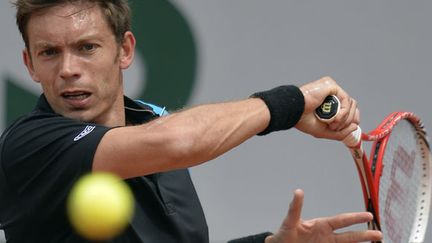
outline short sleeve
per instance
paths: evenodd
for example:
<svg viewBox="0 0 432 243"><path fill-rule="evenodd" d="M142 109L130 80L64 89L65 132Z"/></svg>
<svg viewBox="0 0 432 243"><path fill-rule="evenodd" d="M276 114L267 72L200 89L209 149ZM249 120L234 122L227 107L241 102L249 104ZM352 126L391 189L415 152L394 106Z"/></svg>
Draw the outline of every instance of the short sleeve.
<svg viewBox="0 0 432 243"><path fill-rule="evenodd" d="M33 117L23 120L9 131L3 142L0 161L4 173L9 202L2 202L7 204L9 213L2 217L6 224L24 218L34 220L41 220L46 219L53 215L58 215L59 210L64 211L64 203L71 188L76 180L82 175L91 171L94 154L101 139L110 128L93 124L83 123L59 116L48 116L44 117ZM28 214L32 214L30 218Z"/></svg>

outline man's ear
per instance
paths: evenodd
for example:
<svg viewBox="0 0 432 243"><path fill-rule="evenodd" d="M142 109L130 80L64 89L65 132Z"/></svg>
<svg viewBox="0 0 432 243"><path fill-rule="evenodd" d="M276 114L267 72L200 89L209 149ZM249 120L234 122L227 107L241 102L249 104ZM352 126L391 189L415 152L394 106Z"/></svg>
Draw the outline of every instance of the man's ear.
<svg viewBox="0 0 432 243"><path fill-rule="evenodd" d="M131 31L127 31L124 35L123 41L120 47L120 54L119 56L120 66L122 69L126 69L130 66L132 62L134 57L136 41L134 36L132 32Z"/></svg>
<svg viewBox="0 0 432 243"><path fill-rule="evenodd" d="M31 55L28 50L29 49L25 48L22 53L23 57L23 59L25 66L26 66L29 73L31 77L34 81L38 83L40 82L36 74L35 73L31 57Z"/></svg>

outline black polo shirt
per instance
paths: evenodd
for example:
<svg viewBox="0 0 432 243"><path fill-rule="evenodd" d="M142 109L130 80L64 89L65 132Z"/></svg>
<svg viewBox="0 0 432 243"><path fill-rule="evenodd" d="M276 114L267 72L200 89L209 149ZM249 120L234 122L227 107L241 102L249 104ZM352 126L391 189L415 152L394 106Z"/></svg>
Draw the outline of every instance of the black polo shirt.
<svg viewBox="0 0 432 243"><path fill-rule="evenodd" d="M5 232L8 242L46 242L88 242L77 235L69 224L66 212L66 200L73 185L82 175L91 172L93 157L100 140L110 128L95 124L80 122L55 114L42 94L34 111L17 121L4 131L0 140L0 223ZM134 217L124 233L109 242L130 242L163 243L178 242L205 243L209 241L207 226L204 215L189 174L188 170L176 170L126 180L134 194L136 207ZM141 124L158 117L152 107L137 103L125 97L125 111L128 122L135 124Z"/></svg>

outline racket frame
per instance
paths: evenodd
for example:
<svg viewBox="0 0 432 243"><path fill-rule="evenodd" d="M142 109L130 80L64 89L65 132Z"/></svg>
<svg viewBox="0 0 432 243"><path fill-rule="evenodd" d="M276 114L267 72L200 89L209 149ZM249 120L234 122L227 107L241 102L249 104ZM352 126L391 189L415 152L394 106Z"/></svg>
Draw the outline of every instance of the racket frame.
<svg viewBox="0 0 432 243"><path fill-rule="evenodd" d="M427 162L423 164L424 169L428 174L423 175L422 184L423 191L418 197L422 199L422 204L417 208L416 217L422 220L420 229L410 232L410 242L422 242L426 231L428 217L431 200L431 177L432 173L430 149L423 126L419 118L415 116L412 112L393 112L383 120L377 128L368 133L362 133L360 127L343 141L350 151L355 162L361 183L365 206L367 210L374 215L374 220L368 224L368 229L381 230L380 224L379 205L379 185L383 167L382 161L389 137L390 137L392 130L401 120L405 119L409 121L414 127L422 147L422 159ZM373 141L370 157L368 160L362 144L363 141Z"/></svg>

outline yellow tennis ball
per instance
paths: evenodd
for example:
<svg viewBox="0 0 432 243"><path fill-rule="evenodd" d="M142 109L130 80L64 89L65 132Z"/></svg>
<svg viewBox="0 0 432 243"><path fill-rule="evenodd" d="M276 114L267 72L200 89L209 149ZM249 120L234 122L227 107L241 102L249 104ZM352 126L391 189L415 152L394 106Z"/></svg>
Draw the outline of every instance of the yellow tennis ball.
<svg viewBox="0 0 432 243"><path fill-rule="evenodd" d="M134 209L134 199L131 191L127 184L119 177L113 174L107 173L93 173L84 176L77 181L69 195L67 205L68 214L71 224L78 233L85 238L98 241L112 239L123 231L132 217Z"/></svg>

